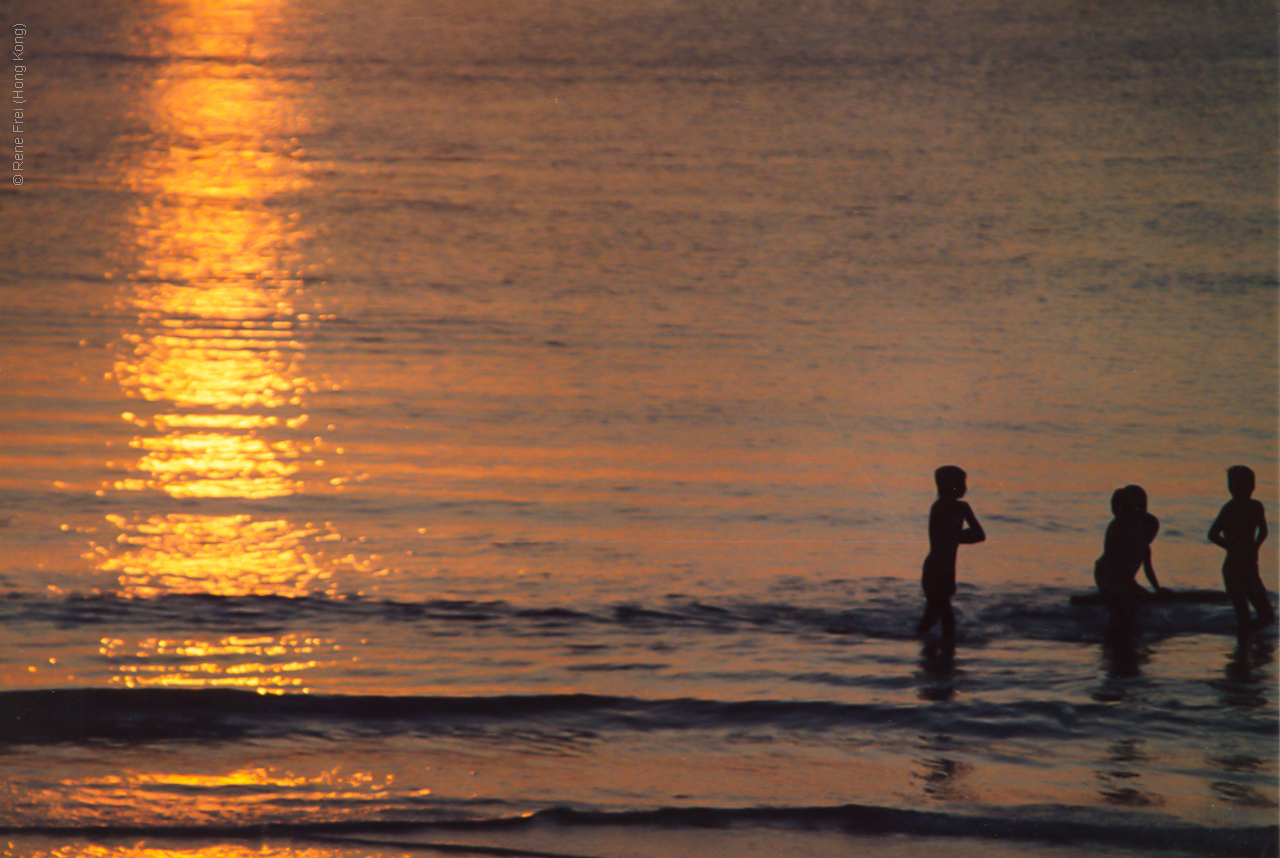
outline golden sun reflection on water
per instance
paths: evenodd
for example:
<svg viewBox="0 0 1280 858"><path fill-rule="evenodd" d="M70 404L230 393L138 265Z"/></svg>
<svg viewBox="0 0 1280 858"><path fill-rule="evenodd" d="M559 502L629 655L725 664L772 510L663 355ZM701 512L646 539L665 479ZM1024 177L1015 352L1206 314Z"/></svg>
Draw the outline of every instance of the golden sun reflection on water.
<svg viewBox="0 0 1280 858"><path fill-rule="evenodd" d="M122 812L163 825L175 819L210 822L223 826L249 822L265 809L276 807L304 815L334 802L377 809L397 790L394 773L381 776L355 767L337 766L309 772L274 766L228 766L220 772L217 766L195 773L178 764L172 768L131 769L57 780L45 787L33 789L31 798L47 798L50 807L60 809L63 825L72 820L103 822L100 809L109 808L108 816ZM158 847L141 851L145 843L137 842L131 848L121 844L116 850L97 854L120 856L182 854L216 855L241 853L215 851L232 848L224 845L173 853ZM250 854L299 854L289 850L274 853L265 843ZM416 789L410 794L429 795L430 789ZM59 851L45 854L86 854Z"/></svg>
<svg viewBox="0 0 1280 858"><path fill-rule="evenodd" d="M170 848L141 844L121 845L90 844L86 843L32 854L32 858L328 858L369 853L343 850L308 848L288 845L284 846L219 844L200 846Z"/></svg>
<svg viewBox="0 0 1280 858"><path fill-rule="evenodd" d="M291 440L270 443L256 437L213 433L173 433L159 438L137 438L131 444L148 452L139 462L139 467L153 477L145 486L159 488L174 497L222 497L267 498L293 494L296 486L290 479L300 468L287 460L298 458L298 450ZM126 490L136 487L131 481L118 481L115 488Z"/></svg>
<svg viewBox="0 0 1280 858"><path fill-rule="evenodd" d="M128 687L162 687L205 688L228 687L256 689L261 693L276 693L284 691L307 691L298 673L332 665L342 660L352 660L333 639L289 634L281 636L225 636L212 641L193 638L147 638L129 646L120 638L103 638L98 653L113 663L114 676L111 682Z"/></svg>
<svg viewBox="0 0 1280 858"><path fill-rule="evenodd" d="M173 773L135 772L77 780L74 785L82 787L195 787L213 790L234 787L259 787L271 789L273 798L290 799L296 798L361 799L385 796L394 779L394 775L377 778L369 772L345 772L339 766L309 777L273 767L258 767L214 775Z"/></svg>
<svg viewBox="0 0 1280 858"><path fill-rule="evenodd" d="M256 59L269 55L287 5L281 0L237 0L214 4L191 1L167 7L155 22L152 49L176 60L159 65L137 111L152 130L148 147L123 165L122 184L139 196L123 252L126 283L117 297L117 310L130 321L120 340L112 373L126 396L139 402L120 417L138 431L129 442L137 458L107 463L119 475L103 489L138 497L136 514L107 516L118 532L114 542L93 547L97 568L115 576L122 595L143 598L172 594L304 596L333 590L330 570L320 561L317 543L339 538L325 527L296 523L277 512L264 516L244 503L289 497L305 492L304 475L321 439L304 436L306 398L321 387L302 370L306 358L305 327L314 317L304 309L302 246L309 238L287 199L312 185L296 137L309 129L301 84L276 77ZM246 663L236 670L223 666L213 673L122 669L121 679L140 684L283 684L286 669ZM289 669L314 666L304 658Z"/></svg>
<svg viewBox="0 0 1280 858"><path fill-rule="evenodd" d="M122 531L116 540L123 550L98 549L101 556L99 569L117 574L121 588L130 596L143 598L176 593L204 593L229 596L268 595L292 597L305 596L320 588L329 575L309 548L310 538L320 533L317 528L300 527L286 520L258 520L247 514L217 516L211 515L169 514L134 523L115 515L107 518Z"/></svg>

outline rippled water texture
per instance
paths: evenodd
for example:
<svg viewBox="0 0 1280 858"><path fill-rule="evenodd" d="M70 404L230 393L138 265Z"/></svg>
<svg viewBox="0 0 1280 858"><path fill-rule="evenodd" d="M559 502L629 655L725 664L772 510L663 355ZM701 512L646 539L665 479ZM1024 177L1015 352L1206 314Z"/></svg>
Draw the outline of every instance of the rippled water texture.
<svg viewBox="0 0 1280 858"><path fill-rule="evenodd" d="M912 2L697 0L369 0L44 0L7 9L0 41L24 40L24 184L0 188L0 433L0 751L7 762L0 814L24 855L146 855L151 846L86 843L84 834L190 826L201 843L156 846L156 854L232 855L263 826L475 823L493 846L623 856L643 831L652 854L836 854L854 838L958 838L986 856L1023 844L1225 853L1275 836L1277 735L1274 632L1237 646L1230 606L1220 600L1148 606L1135 637L1108 638L1103 608L1069 602L1090 589L1114 488L1142 484L1162 527L1152 550L1161 583L1180 591L1221 589L1221 553L1204 535L1227 496L1225 467L1249 464L1275 530L1278 415L1275 10L1272 3ZM960 550L958 651L914 639L934 467L961 464L988 542ZM280 855L365 854L312 827ZM1276 538L1262 548L1263 580L1276 590ZM748 832L737 845L708 832L717 826Z"/></svg>

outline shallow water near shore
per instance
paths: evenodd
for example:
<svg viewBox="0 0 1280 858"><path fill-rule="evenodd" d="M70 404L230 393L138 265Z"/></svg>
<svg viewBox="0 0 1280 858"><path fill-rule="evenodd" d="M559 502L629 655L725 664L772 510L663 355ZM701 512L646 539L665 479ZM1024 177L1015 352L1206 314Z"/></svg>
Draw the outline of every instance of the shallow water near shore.
<svg viewBox="0 0 1280 858"><path fill-rule="evenodd" d="M1255 855L1275 846L1278 739L1275 628L1238 643L1229 603L1145 604L1133 635L1110 634L1104 609L1070 600L1089 591L1115 487L1142 484L1162 525L1153 550L1160 583L1180 591L1221 589L1221 552L1204 537L1226 496L1225 467L1251 465L1274 531L1277 500L1276 76L1268 6L1044 2L1012 10L989 0L909 7L821 0L782 12L754 2L485 3L100 0L24 7L31 123L24 183L2 192L0 394L0 823L13 856L409 855L450 843L475 854L891 856L933 848L958 856ZM934 467L959 463L989 540L960 550L957 646L914 637ZM1262 547L1264 581L1277 589L1275 538Z"/></svg>
<svg viewBox="0 0 1280 858"><path fill-rule="evenodd" d="M399 836L356 834L197 846L186 839L157 838L126 844L104 841L79 845L74 853L43 837L25 837L15 846L21 854L36 856L87 855L96 858L127 858L161 856L168 858L243 858L262 856L269 858L350 858L388 858L422 854L446 854L477 858L492 856L556 858L718 858L732 856L751 858L786 855L798 858L834 858L854 853L867 858L905 858L928 849L960 858L1080 858L1097 854L1100 846L1108 853L1119 856L1149 854L1102 843L1079 847L1044 845L1017 841L897 835L854 836L849 834L806 830L730 829L687 829L595 826L587 830L551 827L518 832L454 835ZM1177 851L1161 853L1177 857Z"/></svg>

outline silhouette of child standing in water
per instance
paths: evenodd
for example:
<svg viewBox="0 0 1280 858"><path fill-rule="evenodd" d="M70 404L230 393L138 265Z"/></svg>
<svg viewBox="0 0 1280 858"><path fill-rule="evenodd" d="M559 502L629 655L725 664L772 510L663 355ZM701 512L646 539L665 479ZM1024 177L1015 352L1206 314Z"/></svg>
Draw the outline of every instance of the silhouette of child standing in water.
<svg viewBox="0 0 1280 858"><path fill-rule="evenodd" d="M1261 502L1251 497L1255 487L1255 474L1249 467L1237 465L1227 469L1228 488L1232 498L1223 507L1209 530L1208 539L1228 551L1222 569L1224 586L1236 612L1238 636L1244 637L1254 628L1264 627L1275 621L1276 615L1260 576L1258 560L1259 548L1268 535L1264 508ZM1257 613L1257 620L1251 625L1249 607L1251 601Z"/></svg>
<svg viewBox="0 0 1280 858"><path fill-rule="evenodd" d="M928 633L934 623L940 621L943 637L950 641L955 638L955 620L950 600L956 591L956 563L959 544L978 544L985 540L985 533L969 505L960 499L966 494L966 473L957 466L942 466L934 472L939 497L931 507L928 530L931 549L923 564L922 585L926 599L925 612L917 627L917 633L921 635Z"/></svg>
<svg viewBox="0 0 1280 858"><path fill-rule="evenodd" d="M1147 511L1147 495L1140 486L1131 485L1115 491L1112 495L1111 506L1114 518L1108 525L1104 539L1104 554L1095 562L1095 581L1106 605L1110 609L1113 627L1124 628L1132 624L1138 601L1147 593L1136 582L1136 574L1141 566L1154 591L1159 592L1160 587L1154 571L1150 546L1159 530L1159 521Z"/></svg>

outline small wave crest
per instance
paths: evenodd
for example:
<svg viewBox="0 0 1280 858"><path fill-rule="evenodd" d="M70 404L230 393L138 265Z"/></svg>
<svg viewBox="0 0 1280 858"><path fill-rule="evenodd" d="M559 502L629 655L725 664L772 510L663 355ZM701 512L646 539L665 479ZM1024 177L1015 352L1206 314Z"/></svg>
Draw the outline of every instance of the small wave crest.
<svg viewBox="0 0 1280 858"><path fill-rule="evenodd" d="M673 595L661 604L516 605L502 600L435 599L417 602L346 597L167 595L149 599L127 598L111 594L48 596L13 592L0 602L0 624L32 623L68 627L97 625L202 628L265 632L310 620L339 624L377 623L474 628L489 625L524 634L561 634L569 628L615 627L644 631L744 631L801 634L823 633L895 640L911 638L920 609L919 591L910 581L877 581L873 598L855 591L838 607L781 601L726 600L719 603ZM1093 642L1101 639L1106 623L1105 607L1090 603L1090 591L1050 587L1009 590L962 585L954 605L971 644L1006 639ZM1184 634L1234 634L1234 618L1223 594L1196 591L1187 600L1143 605L1143 634L1155 639Z"/></svg>
<svg viewBox="0 0 1280 858"><path fill-rule="evenodd" d="M189 826L2 827L8 835L115 836L238 838L286 837L352 845L432 849L439 834L450 833L454 849L468 854L557 855L549 852L456 843L459 833L470 832L478 838L486 832L547 829L613 829L643 836L645 832L703 829L727 830L758 829L841 832L852 835L902 834L917 837L953 837L1001 841L1018 840L1064 846L1137 849L1146 854L1162 852L1205 855L1276 855L1277 826L1215 827L1192 824L1160 816L1064 806L1037 806L983 813L954 813L852 804L811 807L664 807L642 810L609 810L556 806L518 815L428 822L404 820Z"/></svg>
<svg viewBox="0 0 1280 858"><path fill-rule="evenodd" d="M0 692L0 746L41 745L103 740L143 744L176 739L235 740L250 737L310 737L338 741L352 735L473 735L478 729L517 737L537 734L594 735L610 731L727 731L748 728L791 733L887 729L913 735L939 732L985 739L1065 740L1101 733L1117 717L1108 704L1033 700L998 704L976 700L929 707L896 704L764 699L733 701L692 699L644 699L587 694L468 696L390 696L257 693L230 689L176 689L73 688ZM1147 714L1148 727L1154 719L1170 729L1191 730L1201 721L1204 713L1176 708Z"/></svg>

